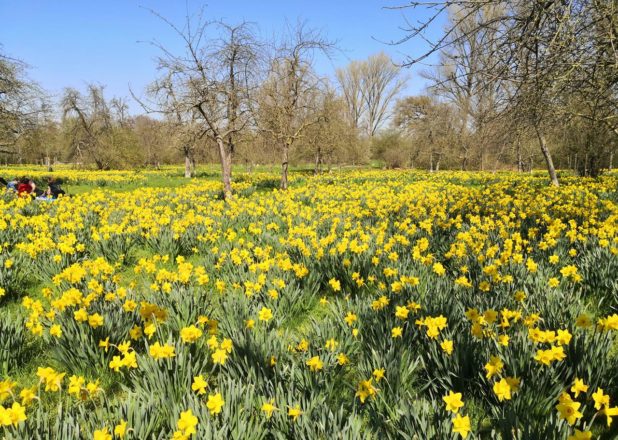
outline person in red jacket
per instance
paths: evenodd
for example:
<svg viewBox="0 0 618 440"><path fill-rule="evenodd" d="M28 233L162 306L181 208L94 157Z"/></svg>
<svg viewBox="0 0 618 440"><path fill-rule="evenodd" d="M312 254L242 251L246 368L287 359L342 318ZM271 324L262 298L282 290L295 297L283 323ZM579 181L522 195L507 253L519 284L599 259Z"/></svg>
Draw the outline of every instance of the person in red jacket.
<svg viewBox="0 0 618 440"><path fill-rule="evenodd" d="M21 178L17 186L17 192L20 196L25 193L26 194L31 194L36 188L36 187L35 183L31 180L27 178Z"/></svg>

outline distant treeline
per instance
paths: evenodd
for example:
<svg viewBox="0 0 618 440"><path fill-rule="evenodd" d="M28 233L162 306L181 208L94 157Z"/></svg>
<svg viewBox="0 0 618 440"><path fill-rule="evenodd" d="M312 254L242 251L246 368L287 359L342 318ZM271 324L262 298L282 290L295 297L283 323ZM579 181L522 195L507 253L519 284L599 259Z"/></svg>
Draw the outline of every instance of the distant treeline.
<svg viewBox="0 0 618 440"><path fill-rule="evenodd" d="M0 54L0 160L4 163L34 163L77 162L104 170L185 162L185 175L190 176L198 162L220 162L225 189L228 194L233 164L281 164L281 188L287 187L287 169L290 164L313 162L316 172L331 164L365 164L376 158L388 166L464 170L514 169L524 171L545 166L553 183L558 184L555 168L570 168L585 176L594 176L611 167L618 142L618 9L609 2L586 1L564 2L521 2L448 2L412 3L402 9L430 8L429 21L408 29L407 39L424 38L430 49L398 65L383 52L338 69L332 79L319 74L314 67L315 56L336 56L336 44L302 22L286 28L277 42L261 40L254 24L245 22L236 24L204 21L199 14L192 17L191 31L171 25L171 29L184 44L184 53L174 53L158 42L162 54L156 63L157 76L145 90L129 92L143 110L142 115L129 115L127 98L107 98L103 86L92 83L82 92L68 87L57 104L28 76L25 63ZM438 58L438 64L422 73L430 85L423 95L404 96L408 75L405 68L431 56ZM447 16L447 26L436 41L425 34L438 16Z"/></svg>

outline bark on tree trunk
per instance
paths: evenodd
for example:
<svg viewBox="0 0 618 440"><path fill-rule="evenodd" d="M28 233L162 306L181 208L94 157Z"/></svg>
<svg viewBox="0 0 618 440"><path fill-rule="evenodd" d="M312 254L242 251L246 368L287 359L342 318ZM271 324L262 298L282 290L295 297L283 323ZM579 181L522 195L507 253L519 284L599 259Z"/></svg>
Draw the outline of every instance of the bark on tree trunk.
<svg viewBox="0 0 618 440"><path fill-rule="evenodd" d="M314 171L314 175L316 175L319 173L320 169L321 159L320 152L318 149L318 151L316 154Z"/></svg>
<svg viewBox="0 0 618 440"><path fill-rule="evenodd" d="M538 126L535 126L535 129L541 150L545 159L547 168L549 173L552 185L559 186L559 182L557 176L553 163L550 151L548 149L546 140L544 136L541 132Z"/></svg>
<svg viewBox="0 0 618 440"><path fill-rule="evenodd" d="M284 143L283 146L282 169L280 188L284 190L288 189L288 174L289 152L289 147L288 143Z"/></svg>
<svg viewBox="0 0 618 440"><path fill-rule="evenodd" d="M231 180L232 169L231 171L232 161L232 153L230 149L226 147L226 146L222 138L217 138L216 140L219 151L220 159L222 170L222 179L224 187L224 195L225 199L229 199L232 195Z"/></svg>
<svg viewBox="0 0 618 440"><path fill-rule="evenodd" d="M50 158L51 157L47 156L45 158L45 164L48 172L52 172L53 170L51 163Z"/></svg>
<svg viewBox="0 0 618 440"><path fill-rule="evenodd" d="M523 164L521 152L521 141L518 140L516 149L517 159L517 170L518 172L522 172L523 170Z"/></svg>
<svg viewBox="0 0 618 440"><path fill-rule="evenodd" d="M609 157L609 164L608 168L610 172L611 171L613 167L613 151L611 151Z"/></svg>
<svg viewBox="0 0 618 440"><path fill-rule="evenodd" d="M185 151L185 164L184 177L186 178L190 178L192 177L191 166L191 159L190 159L188 151Z"/></svg>

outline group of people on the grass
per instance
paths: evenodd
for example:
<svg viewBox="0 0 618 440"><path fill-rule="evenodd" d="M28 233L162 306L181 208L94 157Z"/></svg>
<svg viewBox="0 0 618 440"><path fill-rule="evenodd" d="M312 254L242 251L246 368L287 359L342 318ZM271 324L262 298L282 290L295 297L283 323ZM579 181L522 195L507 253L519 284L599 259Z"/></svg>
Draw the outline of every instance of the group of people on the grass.
<svg viewBox="0 0 618 440"><path fill-rule="evenodd" d="M58 199L60 197L65 195L65 191L61 188L62 180L51 176L47 181L47 188L43 190L39 188L33 179L27 177L15 178L9 181L6 180L0 176L0 183L6 187L6 191L15 193L19 196L25 197L29 196L38 200L44 200L49 201Z"/></svg>

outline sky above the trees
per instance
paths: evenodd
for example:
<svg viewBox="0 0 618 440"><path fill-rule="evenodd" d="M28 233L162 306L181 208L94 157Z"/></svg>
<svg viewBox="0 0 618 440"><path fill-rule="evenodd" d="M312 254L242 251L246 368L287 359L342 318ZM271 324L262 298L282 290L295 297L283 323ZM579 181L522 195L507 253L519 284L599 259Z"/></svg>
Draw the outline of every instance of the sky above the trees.
<svg viewBox="0 0 618 440"><path fill-rule="evenodd" d="M386 43L403 38L406 21L414 22L423 17L415 17L409 12L384 8L404 4L406 0L260 0L212 0L208 2L168 0L46 0L0 0L0 14L3 18L3 24L0 28L0 42L3 54L20 59L30 66L29 76L57 98L67 86L83 89L86 83L93 82L106 85L106 97L129 96L129 86L139 95L156 76L155 58L160 52L150 43L154 38L175 53L182 53L182 44L172 30L148 10L153 9L174 23L184 23L187 10L194 11L205 5L205 15L208 19L225 21L234 24L244 20L254 22L260 36L271 41L287 24L293 25L299 20L305 21L309 27L318 29L331 40L336 41L339 49L332 58L316 57L315 69L322 74L332 77L335 69L354 59L362 59L381 50L392 56L395 61L403 61L407 55L416 55L424 48L420 42L409 42L394 46ZM413 94L423 90L426 81L418 74L424 67L420 66L407 70L410 80L406 93ZM132 101L129 106L134 113L139 112L139 106Z"/></svg>

